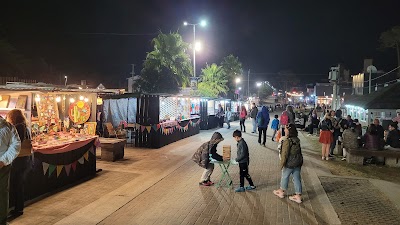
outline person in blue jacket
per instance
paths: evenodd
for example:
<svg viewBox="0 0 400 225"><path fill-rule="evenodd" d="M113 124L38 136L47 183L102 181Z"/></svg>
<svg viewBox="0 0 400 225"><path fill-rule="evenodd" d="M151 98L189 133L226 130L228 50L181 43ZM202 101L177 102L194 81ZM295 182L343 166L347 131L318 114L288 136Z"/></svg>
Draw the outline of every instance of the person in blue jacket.
<svg viewBox="0 0 400 225"><path fill-rule="evenodd" d="M263 105L261 112L258 112L256 119L259 133L258 143L263 145L265 148L266 138L266 134L270 119L269 113L268 109L264 106ZM263 142L261 142L261 135L263 135Z"/></svg>
<svg viewBox="0 0 400 225"><path fill-rule="evenodd" d="M271 129L273 129L272 141L274 141L274 139L278 129L279 129L279 121L278 117L280 116L276 115L275 115L271 125Z"/></svg>

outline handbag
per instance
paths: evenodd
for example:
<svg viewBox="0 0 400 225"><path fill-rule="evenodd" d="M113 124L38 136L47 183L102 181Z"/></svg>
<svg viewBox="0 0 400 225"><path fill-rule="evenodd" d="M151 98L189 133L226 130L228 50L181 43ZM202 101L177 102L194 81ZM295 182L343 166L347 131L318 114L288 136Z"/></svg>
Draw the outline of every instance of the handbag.
<svg viewBox="0 0 400 225"><path fill-rule="evenodd" d="M25 137L23 141L21 143L21 147L20 152L18 156L19 157L31 156L32 154L32 146L30 133L28 129L26 129L25 133Z"/></svg>
<svg viewBox="0 0 400 225"><path fill-rule="evenodd" d="M301 151L301 146L299 150L295 155L290 154L292 146L293 146L292 140L290 138L288 139L290 142L290 149L288 158L286 163L286 167L291 169L302 166L303 164L303 157Z"/></svg>

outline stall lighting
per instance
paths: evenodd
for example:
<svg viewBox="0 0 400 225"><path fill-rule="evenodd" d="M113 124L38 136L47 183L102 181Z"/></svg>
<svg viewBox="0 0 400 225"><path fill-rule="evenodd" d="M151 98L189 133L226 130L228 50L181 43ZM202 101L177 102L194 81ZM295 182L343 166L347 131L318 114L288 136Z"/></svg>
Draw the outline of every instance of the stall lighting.
<svg viewBox="0 0 400 225"><path fill-rule="evenodd" d="M2 96L0 94L0 101L2 101Z"/></svg>
<svg viewBox="0 0 400 225"><path fill-rule="evenodd" d="M97 105L102 105L103 103L103 99L99 97L98 96L96 103L97 101Z"/></svg>
<svg viewBox="0 0 400 225"><path fill-rule="evenodd" d="M79 98L81 101L84 100L84 96L80 96Z"/></svg>
<svg viewBox="0 0 400 225"><path fill-rule="evenodd" d="M70 103L74 103L75 101L75 99L74 98L70 98Z"/></svg>
<svg viewBox="0 0 400 225"><path fill-rule="evenodd" d="M40 95L36 95L35 100L35 101L39 102L40 100Z"/></svg>
<svg viewBox="0 0 400 225"><path fill-rule="evenodd" d="M61 102L61 97L57 96L59 97L56 97L56 102Z"/></svg>
<svg viewBox="0 0 400 225"><path fill-rule="evenodd" d="M66 97L64 95L63 98L64 102L66 99Z"/></svg>
<svg viewBox="0 0 400 225"><path fill-rule="evenodd" d="M84 101L87 102L90 100L88 98L84 98Z"/></svg>
<svg viewBox="0 0 400 225"><path fill-rule="evenodd" d="M176 100L176 97L173 97L173 100Z"/></svg>

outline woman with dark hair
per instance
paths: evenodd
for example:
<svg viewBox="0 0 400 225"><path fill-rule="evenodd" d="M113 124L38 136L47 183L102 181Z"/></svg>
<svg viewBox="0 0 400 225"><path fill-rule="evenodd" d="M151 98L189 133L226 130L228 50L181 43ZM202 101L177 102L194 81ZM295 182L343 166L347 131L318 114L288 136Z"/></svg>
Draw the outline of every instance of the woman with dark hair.
<svg viewBox="0 0 400 225"><path fill-rule="evenodd" d="M239 117L240 123L240 130L244 132L245 133L246 131L245 122L247 115L247 111L244 105L243 107L242 105Z"/></svg>
<svg viewBox="0 0 400 225"><path fill-rule="evenodd" d="M347 152L348 151L351 149L357 149L358 147L358 143L357 141L358 135L355 129L356 125L353 122L350 126L350 128L347 128L347 125L344 126L345 130L344 130L342 135L343 143L343 156L342 161L344 161L346 160Z"/></svg>
<svg viewBox="0 0 400 225"><path fill-rule="evenodd" d="M21 150L17 158L13 161L11 169L10 184L10 195L14 195L14 204L15 208L11 212L11 216L17 217L23 214L24 204L24 184L27 173L29 168L31 164L31 149L21 149ZM21 141L21 144L27 137L27 124L26 119L21 110L17 109L12 109L7 115L7 122L8 122L15 126Z"/></svg>
<svg viewBox="0 0 400 225"><path fill-rule="evenodd" d="M380 144L379 137L377 132L377 128L374 124L370 124L367 130L367 131L363 137L364 148L368 150L375 150L375 151L380 149Z"/></svg>
<svg viewBox="0 0 400 225"><path fill-rule="evenodd" d="M298 133L295 124L290 124L285 127L285 132L287 139L283 141L281 155L280 163L280 167L282 171L280 187L278 190L274 190L273 193L280 198L285 198L285 192L287 189L290 175L292 175L295 189L295 195L289 196L289 200L299 203L303 202L301 196L302 192L301 173L301 169L303 162L303 160L300 143L300 139L298 137Z"/></svg>

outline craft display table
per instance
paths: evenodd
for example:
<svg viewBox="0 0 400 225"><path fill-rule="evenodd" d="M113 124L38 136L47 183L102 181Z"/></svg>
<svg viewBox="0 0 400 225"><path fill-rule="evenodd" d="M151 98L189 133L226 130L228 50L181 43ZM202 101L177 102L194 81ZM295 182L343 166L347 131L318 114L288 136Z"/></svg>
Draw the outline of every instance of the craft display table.
<svg viewBox="0 0 400 225"><path fill-rule="evenodd" d="M126 139L108 138L99 138L100 142L101 150L101 159L107 161L113 161L113 162L120 159L123 159L124 155L124 148L126 143Z"/></svg>

